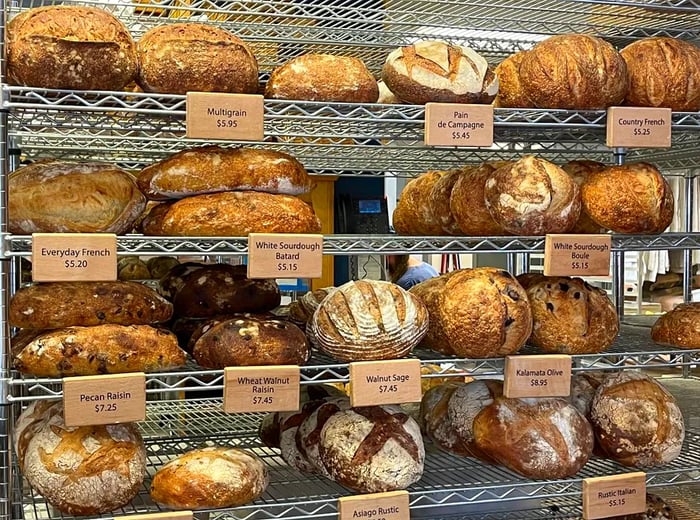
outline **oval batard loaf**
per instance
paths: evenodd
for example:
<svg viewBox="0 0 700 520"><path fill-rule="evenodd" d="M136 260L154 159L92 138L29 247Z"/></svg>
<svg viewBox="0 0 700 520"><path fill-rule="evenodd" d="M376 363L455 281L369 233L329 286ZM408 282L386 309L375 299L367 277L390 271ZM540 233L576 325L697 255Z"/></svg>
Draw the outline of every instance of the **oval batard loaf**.
<svg viewBox="0 0 700 520"><path fill-rule="evenodd" d="M312 334L318 347L325 353L342 362L401 358L407 356L426 334L428 326L428 314L424 305L417 297L398 286L389 282L370 280L349 281L330 293L321 303L315 312L311 324Z"/></svg>
<svg viewBox="0 0 700 520"><path fill-rule="evenodd" d="M495 170L498 163L485 163L476 168L469 168L457 179L451 193L450 204L451 213L463 236L497 236L507 234L502 226L496 222L487 208L484 194L485 184L491 173Z"/></svg>
<svg viewBox="0 0 700 520"><path fill-rule="evenodd" d="M397 233L403 235L435 236L444 234L438 215L433 214L430 204L430 195L435 185L445 172L439 171L430 171L410 180L404 187L401 193L392 217L392 224Z"/></svg>
<svg viewBox="0 0 700 520"><path fill-rule="evenodd" d="M53 377L76 376L146 371L150 372L174 368L183 365L187 359L185 353L178 345L177 338L172 332L147 325L131 325L103 324L90 327L68 327L46 331L41 333L17 352L14 361L14 367L19 371L41 377Z"/></svg>
<svg viewBox="0 0 700 520"><path fill-rule="evenodd" d="M607 165L596 161L586 160L571 160L560 167L569 174L574 180L580 189L587 178L594 173L603 170ZM595 234L604 233L605 229L593 220L588 213L584 205L582 203L579 218L569 233L576 234Z"/></svg>
<svg viewBox="0 0 700 520"><path fill-rule="evenodd" d="M11 325L18 327L40 329L51 329L72 326L88 326L110 323L125 325L150 324L165 322L171 318L173 310L171 304L154 290L143 284L125 281L112 282L50 282L31 285L19 289L12 297L9 305L8 318Z"/></svg>
<svg viewBox="0 0 700 520"><path fill-rule="evenodd" d="M262 460L252 452L237 448L219 447L207 447L189 451L170 461L156 472L151 483L150 496L157 503L175 510L191 510L239 506L253 501L265 491L269 482L268 472Z"/></svg>
<svg viewBox="0 0 700 520"><path fill-rule="evenodd" d="M498 94L494 102L494 106L508 108L534 108L534 104L529 99L525 93L520 80L520 65L524 56L527 51L520 51L508 57L496 66L495 73L499 81L499 87Z"/></svg>
<svg viewBox="0 0 700 520"><path fill-rule="evenodd" d="M249 190L280 194L297 195L311 191L311 180L302 164L289 154L267 149L245 148L225 148L217 146L205 146L181 151L163 160L144 168L138 175L137 183L142 192L149 198L154 200L177 199L193 195L226 191L236 191Z"/></svg>
<svg viewBox="0 0 700 520"><path fill-rule="evenodd" d="M654 324L651 331L651 336L654 341L661 344L670 345L677 347L695 349L700 347L700 302L686 302L678 305L658 318Z"/></svg>
<svg viewBox="0 0 700 520"><path fill-rule="evenodd" d="M37 232L103 232L121 234L131 229L145 207L146 199L139 190L133 177L127 172L109 164L90 162L47 161L35 163L18 169L9 175L9 217L8 228L11 233L26 234Z"/></svg>

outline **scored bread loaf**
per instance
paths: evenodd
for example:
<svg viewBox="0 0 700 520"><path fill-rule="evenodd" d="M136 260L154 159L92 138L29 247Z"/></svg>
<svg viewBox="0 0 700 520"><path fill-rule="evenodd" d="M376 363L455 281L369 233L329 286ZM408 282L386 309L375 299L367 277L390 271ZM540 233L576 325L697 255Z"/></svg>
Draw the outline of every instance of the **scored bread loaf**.
<svg viewBox="0 0 700 520"><path fill-rule="evenodd" d="M298 411L284 412L280 414L279 423L279 430L280 434L279 441L280 453L285 462L293 468L303 472L312 473L318 473L317 467L308 459L304 450L303 445L299 436L299 430L302 423L317 409L326 402L323 400L314 400L303 403Z"/></svg>
<svg viewBox="0 0 700 520"><path fill-rule="evenodd" d="M430 205L430 195L435 185L445 173L441 171L429 171L409 181L402 190L392 217L393 226L397 233L403 235L420 235L431 236L444 234L439 215L434 214Z"/></svg>
<svg viewBox="0 0 700 520"><path fill-rule="evenodd" d="M436 219L441 228L441 235L461 235L461 230L450 208L451 196L455 185L461 176L463 175L470 169L466 167L465 168L450 170L441 175L433 185L428 197L428 204L429 212L432 218Z"/></svg>
<svg viewBox="0 0 700 520"><path fill-rule="evenodd" d="M214 192L249 190L280 194L297 195L311 191L311 180L302 164L289 154L267 149L245 148L226 148L212 145L183 150L163 160L148 166L139 173L137 180L138 186L147 197L154 200L172 199Z"/></svg>
<svg viewBox="0 0 700 520"><path fill-rule="evenodd" d="M686 302L678 305L658 318L651 329L651 338L657 343L683 348L695 349L700 347L700 302Z"/></svg>
<svg viewBox="0 0 700 520"><path fill-rule="evenodd" d="M442 449L461 456L466 456L471 453L468 447L457 434L452 423L448 418L447 411L449 401L455 391L465 384L463 381L449 381L428 389L423 395L420 406L419 419L419 425L426 436Z"/></svg>
<svg viewBox="0 0 700 520"><path fill-rule="evenodd" d="M589 176L596 172L603 170L607 165L596 161L586 160L571 160L560 167L569 174L574 180L580 189L583 184ZM584 205L582 203L579 218L570 231L572 234L596 234L605 232L604 228L593 220L588 213Z"/></svg>
<svg viewBox="0 0 700 520"><path fill-rule="evenodd" d="M500 166L504 166L508 163L484 163L477 167L466 169L456 182L451 193L450 202L450 210L453 217L462 234L468 236L497 236L506 234L505 230L493 217L487 208L484 193L486 183L492 172Z"/></svg>

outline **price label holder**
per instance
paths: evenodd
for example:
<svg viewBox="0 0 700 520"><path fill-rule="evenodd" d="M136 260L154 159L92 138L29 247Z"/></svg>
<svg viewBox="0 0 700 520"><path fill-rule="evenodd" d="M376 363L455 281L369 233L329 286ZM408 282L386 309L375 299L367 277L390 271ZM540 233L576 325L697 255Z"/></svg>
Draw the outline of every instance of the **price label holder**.
<svg viewBox="0 0 700 520"><path fill-rule="evenodd" d="M571 357L567 355L553 354L551 355L524 355L506 356L504 371L504 395L509 398L530 397L564 397L570 395L571 371L572 364Z"/></svg>
<svg viewBox="0 0 700 520"><path fill-rule="evenodd" d="M262 95L216 93L204 92L188 92L186 96L186 137L194 138L230 140L244 140L259 141L264 138L264 104Z"/></svg>
<svg viewBox="0 0 700 520"><path fill-rule="evenodd" d="M360 518L363 520L410 520L410 514L409 495L407 491L402 490L389 492L359 495L343 497L338 499L339 520L356 520Z"/></svg>
<svg viewBox="0 0 700 520"><path fill-rule="evenodd" d="M224 368L224 412L229 413L285 411L295 411L299 409L300 391L300 370L298 365L278 365L273 366L229 367Z"/></svg>
<svg viewBox="0 0 700 520"><path fill-rule="evenodd" d="M323 236L314 234L294 234L250 233L248 240L248 253L247 276L251 278L320 278L322 274L323 254Z"/></svg>
<svg viewBox="0 0 700 520"><path fill-rule="evenodd" d="M609 276L610 272L611 244L611 235L607 234L594 235L558 234L548 234L545 238L544 265L544 275L549 276Z"/></svg>
<svg viewBox="0 0 700 520"><path fill-rule="evenodd" d="M424 140L427 146L479 147L490 147L493 143L493 133L494 129L492 105L439 103L426 103L425 108L425 117Z"/></svg>
<svg viewBox="0 0 700 520"><path fill-rule="evenodd" d="M368 361L364 362L353 362L349 364L350 388L350 400L352 406L369 406L383 404L395 404L421 401L422 394L420 360L416 359L402 359L398 360Z"/></svg>
<svg viewBox="0 0 700 520"><path fill-rule="evenodd" d="M146 383L145 374L141 372L136 373L72 377L63 377L63 390L64 420L68 427L91 425L112 424L145 420L146 414Z"/></svg>
<svg viewBox="0 0 700 520"><path fill-rule="evenodd" d="M607 113L606 138L606 145L610 147L632 147L655 148L667 148L671 146L672 111L668 108L620 107L609 107Z"/></svg>
<svg viewBox="0 0 700 520"><path fill-rule="evenodd" d="M113 281L117 279L117 239L115 234L67 233L33 233L32 238L32 280L36 282L61 281Z"/></svg>
<svg viewBox="0 0 700 520"><path fill-rule="evenodd" d="M583 500L583 516L584 520L590 520L636 514L646 511L646 475L642 471L624 474L584 479L582 484Z"/></svg>
<svg viewBox="0 0 700 520"><path fill-rule="evenodd" d="M192 511L169 511L171 512L166 512L146 514L131 515L120 517L115 517L115 520L123 519L124 520L192 520L194 517Z"/></svg>

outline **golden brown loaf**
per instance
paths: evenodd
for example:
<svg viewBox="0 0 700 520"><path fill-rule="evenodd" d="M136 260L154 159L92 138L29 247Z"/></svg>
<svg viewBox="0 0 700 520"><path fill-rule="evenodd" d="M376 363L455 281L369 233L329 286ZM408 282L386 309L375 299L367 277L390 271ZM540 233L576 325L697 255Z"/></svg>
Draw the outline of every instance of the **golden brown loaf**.
<svg viewBox="0 0 700 520"><path fill-rule="evenodd" d="M496 107L513 108L533 108L534 106L525 93L520 80L520 66L526 51L520 51L504 59L495 69L495 73L499 80L499 87L498 94L494 102Z"/></svg>
<svg viewBox="0 0 700 520"><path fill-rule="evenodd" d="M127 28L113 15L104 9L73 5L55 5L26 10L12 19L8 25L7 52L8 77L14 83L44 88L91 90L121 90L134 79L137 68L136 47Z"/></svg>
<svg viewBox="0 0 700 520"><path fill-rule="evenodd" d="M579 218L581 206L581 199L578 186L566 172L551 162L531 156L525 156L513 164L504 166L492 172L486 181L484 191L486 206L494 220L507 231L516 235L542 235L550 233L565 233L573 227Z"/></svg>
<svg viewBox="0 0 700 520"><path fill-rule="evenodd" d="M435 185L445 173L441 171L429 171L409 181L402 190L392 217L392 224L397 233L403 235L433 236L444 234L438 215L433 214L430 204L430 195Z"/></svg>
<svg viewBox="0 0 700 520"><path fill-rule="evenodd" d="M8 181L9 199L9 232L17 234L27 234L37 232L104 232L120 234L129 231L145 207L146 199L139 190L133 177L125 171L108 164L88 162L49 161L35 163L21 168L11 173Z"/></svg>
<svg viewBox="0 0 700 520"><path fill-rule="evenodd" d="M187 359L185 353L178 345L175 335L168 331L145 325L131 325L104 324L88 327L68 327L42 332L17 352L14 361L14 367L21 372L41 377L59 377L134 372L150 372L170 369L183 365Z"/></svg>
<svg viewBox="0 0 700 520"><path fill-rule="evenodd" d="M580 278L545 276L523 278L522 284L526 290L532 311L533 319L533 328L529 343L548 353L579 354L600 353L610 347L616 338L619 330L619 321L615 307L603 290L590 285Z"/></svg>
<svg viewBox="0 0 700 520"><path fill-rule="evenodd" d="M11 325L18 327L41 329L48 329L72 326L88 326L110 323L125 325L148 324L166 322L172 315L172 304L159 295L156 291L140 283L124 281L112 282L51 282L31 285L19 289L12 297L9 304L8 318Z"/></svg>
<svg viewBox="0 0 700 520"><path fill-rule="evenodd" d="M35 491L39 493L53 506L66 515L97 515L110 512L128 504L141 488L146 472L146 451L137 427L131 423L95 426L67 427L63 419L63 406L61 401L35 401L18 418L14 434L15 446L23 476L27 479Z"/></svg>
<svg viewBox="0 0 700 520"><path fill-rule="evenodd" d="M156 472L151 483L150 492L151 497L155 502L171 509L182 510L192 510L239 506L253 501L265 491L269 482L268 472L262 460L252 452L236 448L220 447L207 447L189 451L167 463Z"/></svg>
<svg viewBox="0 0 700 520"><path fill-rule="evenodd" d="M594 173L603 170L607 165L596 161L586 160L571 160L560 167L569 174L580 188L588 177ZM570 233L577 234L596 234L605 232L605 229L594 221L588 213L582 203L580 214L578 220L570 231Z"/></svg>
<svg viewBox="0 0 700 520"><path fill-rule="evenodd" d="M321 229L320 221L309 204L294 196L247 191L249 192L224 192L192 196L181 199L165 208L155 207L153 211L160 212L157 218L148 229L149 233L170 236L246 236L250 233L319 233Z"/></svg>
<svg viewBox="0 0 700 520"><path fill-rule="evenodd" d="M651 333L651 337L655 342L676 347L693 349L700 348L700 302L690 302L680 304L657 319L652 328Z"/></svg>
<svg viewBox="0 0 700 520"><path fill-rule="evenodd" d="M183 150L142 170L138 176L137 182L140 189L149 199L160 200L182 198L187 196L225 191L249 190L280 194L297 195L311 191L311 180L302 164L293 157L285 153L267 149L245 148L225 148L213 145Z"/></svg>
<svg viewBox="0 0 700 520"><path fill-rule="evenodd" d="M441 227L441 235L460 235L461 231L452 213L450 206L451 197L454 186L460 177L466 173L467 168L446 171L434 184L429 194L428 204L429 212L437 221Z"/></svg>
<svg viewBox="0 0 700 520"><path fill-rule="evenodd" d="M626 62L630 84L630 88L625 101L627 105L650 107L665 107L677 111L700 111L700 49L690 42L668 37L651 37L639 40L622 49L621 54Z"/></svg>
<svg viewBox="0 0 700 520"><path fill-rule="evenodd" d="M428 324L428 313L423 303L415 296L397 285L385 281L365 280L349 281L330 293L321 303L315 312L310 324L316 345L325 353L342 362L402 358L409 354L427 332Z"/></svg>
<svg viewBox="0 0 700 520"><path fill-rule="evenodd" d="M421 346L449 355L454 354L449 340L444 331L440 309L440 299L448 279L459 271L452 271L439 276L430 278L411 287L408 291L420 299L426 307L429 316L428 331L421 342Z"/></svg>
<svg viewBox="0 0 700 520"><path fill-rule="evenodd" d="M537 108L588 110L601 109L620 104L624 99L628 89L627 67L623 58L612 45L597 37L580 34L554 35L537 44L523 56L520 66L519 75L524 94Z"/></svg>
<svg viewBox="0 0 700 520"><path fill-rule="evenodd" d="M641 162L608 167L592 174L586 179L581 188L583 206L594 221L606 228L618 233L661 233L669 226L673 218L674 204L672 189L659 170L652 164Z"/></svg>
<svg viewBox="0 0 700 520"><path fill-rule="evenodd" d="M382 79L390 90L402 101L413 104L424 104L428 102L466 103L490 103L495 97L498 91L498 79L486 60L472 49L464 46L453 45L437 40L422 40L408 46L397 48L388 55L382 70Z"/></svg>
<svg viewBox="0 0 700 520"><path fill-rule="evenodd" d="M362 60L354 57L329 54L315 54L311 53L295 57L273 70L265 87L265 97L277 99L332 102L373 103L377 102L379 91L377 82Z"/></svg>
<svg viewBox="0 0 700 520"><path fill-rule="evenodd" d="M244 93L252 94L258 92L258 65L255 57L246 43L232 33L216 26L197 23L179 23L156 26L144 33L137 45L139 62L138 83L145 92L184 94L190 91Z"/></svg>
<svg viewBox="0 0 700 520"><path fill-rule="evenodd" d="M486 181L494 170L497 169L495 164L489 163L484 163L478 167L466 169L462 175L456 181L451 194L450 203L451 213L462 235L469 236L495 236L507 234L502 226L496 222L487 208L484 193Z"/></svg>

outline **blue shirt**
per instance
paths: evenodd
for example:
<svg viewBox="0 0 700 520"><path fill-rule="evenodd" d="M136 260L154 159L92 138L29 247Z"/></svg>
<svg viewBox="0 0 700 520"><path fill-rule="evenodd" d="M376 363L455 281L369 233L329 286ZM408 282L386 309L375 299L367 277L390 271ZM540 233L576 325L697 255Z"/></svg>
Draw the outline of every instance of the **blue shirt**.
<svg viewBox="0 0 700 520"><path fill-rule="evenodd" d="M407 289L423 281L433 277L439 276L439 273L429 264L424 262L417 266L408 267L407 271L395 283L405 289Z"/></svg>

